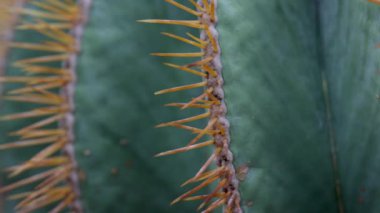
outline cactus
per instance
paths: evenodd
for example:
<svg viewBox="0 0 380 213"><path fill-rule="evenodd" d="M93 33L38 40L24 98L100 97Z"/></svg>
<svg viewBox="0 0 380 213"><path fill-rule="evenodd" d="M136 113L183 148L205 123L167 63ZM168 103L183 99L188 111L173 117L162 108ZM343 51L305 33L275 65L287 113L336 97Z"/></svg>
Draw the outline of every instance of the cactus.
<svg viewBox="0 0 380 213"><path fill-rule="evenodd" d="M244 212L338 213L347 212L379 212L380 187L377 180L379 176L379 113L378 44L380 40L380 6L363 0L263 1L231 1L219 0L217 13L219 18L217 27L222 54L225 100L228 109L227 118L230 123L231 142L230 147L233 154L237 177L240 181L241 207ZM189 61L182 59L153 57L147 56L151 52L192 52L198 49L160 35L160 31L183 36L188 32L197 37L199 31L174 26L158 25L144 25L135 21L145 19L194 20L194 16L160 0L114 0L111 5L109 1L95 1L89 26L83 40L83 54L79 62L76 102L76 155L82 170L80 174L84 209L90 212L195 212L202 201L182 202L169 206L170 202L191 188L177 187L194 175L214 151L213 146L177 155L153 158L155 154L181 146L181 142L191 141L196 135L170 128L152 128L161 122L181 119L203 113L204 109L180 110L165 108L161 105L200 96L202 88L158 97L152 96L155 91L175 85L184 85L200 79L194 76L164 67L160 63L185 64ZM1 164L11 165L31 155L33 151L22 150L17 152L0 152ZM26 124L8 122L1 124L2 142L8 141L4 133ZM5 102L4 113L19 112L25 105ZM9 61L25 58L31 53L24 50L12 50ZM18 31L15 39L40 39ZM217 184L205 188L200 194L212 193ZM197 121L194 127L201 128L207 126L208 121ZM13 202L8 202L6 212L12 212ZM177 1L189 7L193 6L189 1ZM11 67L8 72L15 75L19 72ZM5 85L9 91L13 85Z"/></svg>
<svg viewBox="0 0 380 213"><path fill-rule="evenodd" d="M8 168L9 177L16 177L31 170L38 172L0 189L0 193L8 192L32 184L34 185L32 190L12 195L9 199L20 200L15 209L22 212L31 212L44 207L54 205L48 212L60 212L68 208L75 212L83 212L80 200L79 178L77 172L78 167L74 152L74 119L73 112L75 107L74 97L77 57L83 32L83 26L89 10L89 1L31 1L25 7L13 9L15 13L31 16L33 21L20 24L17 28L21 30L29 30L41 34L47 38L41 42L10 42L8 46L45 53L16 61L13 65L23 71L24 76L9 76L0 78L0 82L22 84L21 88L13 89L3 98L7 100L27 103L33 108L24 112L7 115L0 117L0 121L8 121L37 118L33 123L9 134L20 139L13 142L0 145L0 150L45 146L32 157L21 164ZM30 4L37 8L29 8Z"/></svg>
<svg viewBox="0 0 380 213"><path fill-rule="evenodd" d="M182 186L193 183L200 182L199 184L173 201L172 204L182 201L189 201L198 200L203 201L197 209L205 213L212 212L219 207L225 206L225 212L230 213L238 213L242 212L240 205L239 181L237 179L237 174L233 162L233 155L230 149L230 127L228 119L226 118L227 108L224 98L224 92L223 88L224 80L222 74L221 51L219 41L219 34L216 28L218 21L217 10L218 0L209 0L190 1L195 8L192 8L172 0L167 0L168 3L181 9L190 14L195 16L197 20L165 20L161 19L151 20L142 20L141 22L184 26L201 30L201 34L199 38L187 32L188 38L169 33L161 33L164 35L201 49L201 52L179 53L153 53L152 55L157 56L187 58L200 58L193 62L183 65L164 63L169 67L195 75L203 78L201 82L171 88L158 91L154 94L159 95L193 89L196 89L200 87L205 88L200 95L184 103L172 103L165 105L171 107L179 107L181 110L191 108L198 108L207 110L198 115L178 120L160 124L156 127L174 127L189 131L196 135L186 146L157 154L156 156L165 156L195 150L213 145L215 150L200 168L196 175L185 182ZM191 196L214 182L217 182L215 189L210 193L203 195ZM202 128L197 128L188 124L202 119L207 119L207 124ZM205 136L209 136L208 140L204 142L198 142ZM210 169L213 162L217 162L217 167Z"/></svg>

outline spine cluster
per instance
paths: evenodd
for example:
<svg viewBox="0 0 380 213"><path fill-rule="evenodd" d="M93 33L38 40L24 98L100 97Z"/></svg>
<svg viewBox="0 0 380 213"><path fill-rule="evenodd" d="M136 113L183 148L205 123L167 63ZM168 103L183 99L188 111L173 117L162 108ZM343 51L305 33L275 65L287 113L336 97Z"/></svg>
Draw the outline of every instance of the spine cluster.
<svg viewBox="0 0 380 213"><path fill-rule="evenodd" d="M41 35L45 38L39 42L9 42L10 47L33 51L36 56L19 60L13 63L14 67L20 69L24 75L0 77L0 82L13 83L22 86L7 92L3 99L25 103L32 109L28 111L0 117L1 121L22 120L28 120L29 125L10 133L11 136L19 137L17 141L0 145L0 150L37 147L41 150L25 162L7 169L10 177L15 177L27 172L32 175L7 186L0 188L0 193L4 193L28 186L33 190L9 196L10 199L19 200L16 210L18 212L30 212L47 207L51 213L58 213L68 209L76 213L84 212L80 203L80 194L78 173L78 167L74 152L74 100L75 78L76 63L85 21L90 5L90 0L29 0L24 8L14 8L13 12L29 18L17 26L17 30L27 30Z"/></svg>
<svg viewBox="0 0 380 213"><path fill-rule="evenodd" d="M195 75L200 76L202 80L201 82L170 88L156 92L157 95L186 90L198 88L204 88L203 93L187 102L173 103L167 104L167 106L183 109L192 108L204 108L206 112L195 116L158 125L158 127L174 127L187 130L196 135L186 146L158 154L157 156L161 156L179 153L214 145L214 151L202 166L195 176L184 183L183 185L199 182L199 184L173 201L172 204L182 201L198 200L202 201L198 209L205 213L211 212L220 207L224 207L224 212L229 213L238 213L242 212L240 205L240 195L238 190L239 184L233 164L233 155L230 148L229 122L226 117L227 109L224 99L223 82L221 57L221 49L218 40L218 32L216 28L218 19L216 14L217 0L200 0L196 2L192 0L188 2L193 5L194 9L173 0L165 0L170 4L197 17L196 20L141 20L146 23L170 24L183 26L200 29L200 36L195 36L191 34L187 33L188 38L170 33L162 33L169 37L200 48L200 52L182 53L154 53L151 55L167 57L179 57L200 58L192 63L183 65L164 63L169 67ZM207 119L207 123L205 127L201 129L188 125L189 123L203 119ZM215 187L209 194L201 195L193 195L205 187L215 183ZM211 165L216 162L216 169ZM208 138L203 142L199 142L204 138Z"/></svg>
<svg viewBox="0 0 380 213"><path fill-rule="evenodd" d="M206 86L208 90L213 91L212 95L218 99L219 104L214 104L210 106L210 120L216 120L212 130L219 133L214 135L213 134L216 150L216 158L217 166L221 168L225 168L225 175L220 179L225 179L227 184L223 186L222 190L225 194L230 193L229 197L226 200L227 208L228 212L233 212L235 213L242 212L240 208L240 195L238 190L239 186L239 182L236 176L236 172L233 163L233 155L230 149L230 138L229 129L230 125L228 119L226 118L227 108L224 97L224 93L223 86L224 82L222 74L221 53L221 49L218 41L219 39L219 35L216 28L217 20L216 14L211 14L214 16L209 16L208 14L204 14L200 19L201 23L208 26L208 29L201 31L201 40L209 40L208 44L203 50L205 54L204 59L211 57L214 59L205 65L216 71L216 76L210 75L207 76L207 84ZM200 6L203 1L199 1ZM216 6L216 0L215 2L215 8Z"/></svg>

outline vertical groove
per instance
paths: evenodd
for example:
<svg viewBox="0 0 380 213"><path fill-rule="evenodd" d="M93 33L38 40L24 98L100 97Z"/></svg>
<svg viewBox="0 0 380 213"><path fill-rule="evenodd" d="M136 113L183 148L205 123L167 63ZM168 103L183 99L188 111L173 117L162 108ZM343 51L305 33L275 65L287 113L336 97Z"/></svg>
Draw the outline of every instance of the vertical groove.
<svg viewBox="0 0 380 213"><path fill-rule="evenodd" d="M70 175L68 181L75 194L75 200L72 205L72 210L76 213L80 213L84 212L83 208L81 204L80 199L81 194L78 173L78 164L75 155L75 150L74 146L75 138L74 127L75 119L74 115L75 107L75 103L74 101L75 97L76 75L77 62L78 58L78 53L81 48L81 42L84 32L84 28L88 18L91 5L91 0L78 0L78 7L80 11L80 16L77 22L75 27L72 31L72 34L75 39L76 43L76 48L78 51L71 54L67 62L66 61L63 65L64 68L68 69L71 79L71 80L61 91L61 95L67 103L69 110L61 121L60 124L62 128L66 130L67 134L68 141L63 149L65 154L68 156L73 166L73 171Z"/></svg>
<svg viewBox="0 0 380 213"><path fill-rule="evenodd" d="M343 195L342 191L341 180L339 171L338 158L337 154L338 154L337 148L336 135L333 123L333 118L331 104L331 100L329 88L329 83L327 78L326 69L326 64L324 56L324 52L323 33L321 21L321 7L320 9L321 0L315 0L316 14L316 21L317 55L319 68L321 76L321 83L324 101L325 106L326 120L328 132L328 137L330 148L331 161L332 165L334 182L335 186L335 194L336 194L338 213L345 213L344 206Z"/></svg>

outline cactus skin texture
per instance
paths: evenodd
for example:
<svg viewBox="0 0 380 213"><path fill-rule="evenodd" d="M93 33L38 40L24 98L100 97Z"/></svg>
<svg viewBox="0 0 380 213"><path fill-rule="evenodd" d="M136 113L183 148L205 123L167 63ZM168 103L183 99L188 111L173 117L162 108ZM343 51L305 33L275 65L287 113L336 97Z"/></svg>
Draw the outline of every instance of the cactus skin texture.
<svg viewBox="0 0 380 213"><path fill-rule="evenodd" d="M239 1L234 2L220 1L219 24L223 54L226 100L229 107L229 118L231 125L232 148L238 168L249 167L240 184L243 210L250 213L282 212L297 213L335 213L339 212L338 201L335 190L335 179L333 174L328 124L321 72L325 72L332 118L331 123L335 133L337 162L341 184L344 212L351 213L371 212L380 212L379 198L380 186L377 181L380 169L379 158L380 146L380 136L377 129L380 123L379 107L377 97L380 86L380 80L378 75L379 61L379 49L375 47L379 44L380 6L359 0L340 1L333 0L309 1Z"/></svg>
<svg viewBox="0 0 380 213"><path fill-rule="evenodd" d="M380 6L361 0L321 0L317 8L315 1L247 0L227 1L219 0L218 13L219 19L218 28L222 53L225 98L229 110L227 116L231 124L231 146L240 182L241 206L245 213L337 213L338 209L331 160L326 118L326 112L320 70L325 70L331 106L332 122L336 136L337 153L344 209L348 213L380 213L379 192L379 133L380 119L378 110L380 85L378 76L380 52L376 47L380 42ZM85 208L91 213L118 212L192 213L196 211L198 202L183 202L172 206L168 205L172 199L184 192L178 185L195 174L213 148L212 146L192 152L153 159L153 155L159 151L180 146L178 139L191 140L187 132L168 128L155 129L151 127L161 121L177 120L187 116L194 116L190 110L162 109L163 104L190 97L197 97L202 89L185 91L152 98L152 93L157 89L194 82L199 77L163 68L159 63L181 64L182 60L146 56L150 51L171 52L184 52L189 50L189 45L159 36L159 32L174 32L178 35L186 35L187 29L164 25L147 27L134 21L145 18L162 18L188 20L195 18L160 0L113 0L111 5L108 1L95 1L93 17L84 41L84 52L80 67L77 98L77 156L81 166L87 175L82 185ZM12 157L10 152L3 152L0 163L13 162L17 156L31 153L21 149ZM16 103L5 102L5 108L11 110L21 109ZM0 126L0 131L17 124L13 122ZM15 50L16 57L25 55L24 51ZM208 124L201 120L197 125L202 127ZM214 185L208 187L204 191L212 192ZM198 31L190 31L194 36Z"/></svg>

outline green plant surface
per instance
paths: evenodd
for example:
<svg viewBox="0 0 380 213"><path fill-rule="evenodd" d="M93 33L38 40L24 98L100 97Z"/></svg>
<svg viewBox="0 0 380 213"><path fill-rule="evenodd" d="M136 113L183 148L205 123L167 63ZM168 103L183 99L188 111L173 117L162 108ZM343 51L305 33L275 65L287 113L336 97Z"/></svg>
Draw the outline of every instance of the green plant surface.
<svg viewBox="0 0 380 213"><path fill-rule="evenodd" d="M287 1L276 0L234 1L219 0L219 30L221 34L226 95L232 132L232 145L236 167L248 165L249 171L240 187L245 213L339 213L336 194L331 154L331 131L336 143L338 165L345 213L376 213L380 211L379 161L380 155L378 102L379 85L379 51L376 47L380 40L380 7L361 0L332 0L310 1L299 0ZM156 153L177 147L193 137L184 132L172 129L153 129L156 124L185 117L190 114L162 107L166 103L196 96L197 91L184 92L168 96L154 97L153 92L167 87L193 82L191 75L174 71L160 64L168 60L149 56L149 52L161 52L188 51L190 47L165 38L158 33L164 31L184 33L184 29L171 26L148 26L136 23L136 20L150 18L188 19L182 12L160 0L116 0L112 1L95 1L89 25L84 40L78 76L76 120L77 138L77 156L83 173L82 190L84 206L90 213L153 212L195 212L197 202L183 203L172 206L168 204L185 191L178 186L184 181L193 176L210 153L207 149L163 158L152 158ZM2 167L19 162L32 152L27 150L0 153ZM1 142L10 141L4 135L22 124L13 122L0 124ZM3 108L1 114L24 109L20 104L7 102ZM11 60L25 57L25 51L12 51ZM322 72L328 85L328 91L323 90ZM12 202L7 202L6 212L11 212ZM17 73L15 69L9 69L9 73Z"/></svg>
<svg viewBox="0 0 380 213"><path fill-rule="evenodd" d="M380 135L376 130L380 120L378 112L379 103L376 97L379 91L378 63L379 55L376 45L380 38L379 23L380 8L361 0L337 1L311 1L240 1L236 2L220 1L220 26L226 84L226 99L230 110L229 116L232 128L232 145L237 165L248 165L250 168L245 180L240 184L246 212L265 213L263 212L321 213L338 212L338 202L335 191L334 174L331 155L331 142L335 141L338 171L341 179L342 201L346 212L379 212L380 186L378 182L379 168ZM328 87L328 92L322 86L323 74Z"/></svg>
<svg viewBox="0 0 380 213"><path fill-rule="evenodd" d="M84 45L79 74L79 81L77 97L77 150L80 163L88 178L83 182L84 202L89 212L116 212L193 212L196 207L193 203L170 206L170 202L182 193L183 189L179 187L183 182L192 177L207 156L206 150L192 153L164 158L153 158L155 154L173 147L177 147L194 137L186 132L172 129L155 129L154 126L160 123L181 118L191 114L180 112L175 109L166 109L162 106L169 101L180 100L184 96L191 98L196 91L188 92L162 97L156 97L152 94L158 90L178 84L185 84L192 81L191 75L180 73L165 67L161 64L165 60L149 56L150 52L162 50L168 52L175 50L184 51L189 47L177 42L173 42L158 33L164 28L158 27L149 28L135 21L149 17L189 18L173 7L169 7L161 1L144 0L140 1L124 0L118 0L111 3L104 1L95 1L91 20L84 41ZM184 30L168 26L165 30ZM92 151L90 156L82 155L87 150Z"/></svg>
<svg viewBox="0 0 380 213"><path fill-rule="evenodd" d="M178 146L180 142L189 140L192 136L180 131L154 129L155 124L165 121L191 115L191 113L178 113L178 110L170 109L164 110L163 104L181 97L175 96L160 99L153 96L154 91L181 82L185 83L192 80L187 76L169 69L163 71L164 66L159 67L162 60L149 56L152 47L163 50L161 44L165 44L163 51L188 48L180 43L172 43L163 37L152 38L153 33L159 36L159 27L150 30L135 21L147 17L169 16L174 18L182 15L179 11L160 2L153 3L147 0L138 2L131 0L127 1L114 1L111 5L107 2L95 1L89 25L84 39L78 74L76 120L77 139L76 143L77 155L81 168L83 202L87 212L151 212L153 208L155 212L191 212L197 207L193 204L184 204L171 207L169 203L183 191L179 186L197 171L196 165L200 165L207 156L206 151L162 159L154 159L154 154L172 147ZM2 168L16 163L28 158L34 150L22 150L2 152ZM9 137L5 138L6 133L26 124L17 122L0 123L2 135L1 142L11 141ZM6 102L1 114L22 111L29 107L24 104ZM14 49L10 62L32 53ZM17 33L17 39L23 39L27 37L31 40L38 39L26 33ZM11 212L15 203L7 202L6 212ZM10 67L8 71L9 75L15 75L19 71ZM191 92L179 94L191 97Z"/></svg>
<svg viewBox="0 0 380 213"><path fill-rule="evenodd" d="M342 178L342 184L347 212L380 212L380 185L378 181L380 173L380 134L377 129L380 125L379 102L378 96L380 91L379 60L379 50L377 46L380 40L380 6L356 0L355 1L331 1L331 3L323 2L320 9L327 12L322 18L322 24L326 26L323 32L323 47L325 54L325 68L331 88L331 101L336 133L340 171Z"/></svg>

